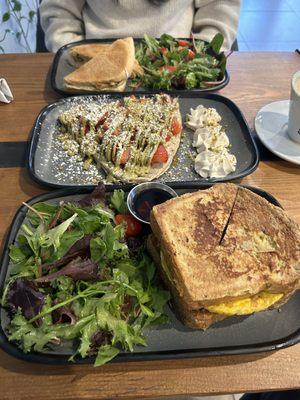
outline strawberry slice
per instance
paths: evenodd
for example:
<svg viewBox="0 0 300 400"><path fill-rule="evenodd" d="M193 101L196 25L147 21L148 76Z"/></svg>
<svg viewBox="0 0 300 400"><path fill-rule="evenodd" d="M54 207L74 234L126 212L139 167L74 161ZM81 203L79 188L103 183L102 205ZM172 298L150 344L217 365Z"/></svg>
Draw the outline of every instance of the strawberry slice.
<svg viewBox="0 0 300 400"><path fill-rule="evenodd" d="M125 149L122 154L121 158L120 159L120 165L124 166L127 162L130 156L130 151L129 149Z"/></svg>
<svg viewBox="0 0 300 400"><path fill-rule="evenodd" d="M168 160L168 153L164 145L162 144L160 144L157 149L153 156L151 163L151 165L155 164L156 163L166 163Z"/></svg>
<svg viewBox="0 0 300 400"><path fill-rule="evenodd" d="M171 125L171 128L172 134L176 136L177 135L181 132L182 128L182 126L180 122L177 118L173 118Z"/></svg>

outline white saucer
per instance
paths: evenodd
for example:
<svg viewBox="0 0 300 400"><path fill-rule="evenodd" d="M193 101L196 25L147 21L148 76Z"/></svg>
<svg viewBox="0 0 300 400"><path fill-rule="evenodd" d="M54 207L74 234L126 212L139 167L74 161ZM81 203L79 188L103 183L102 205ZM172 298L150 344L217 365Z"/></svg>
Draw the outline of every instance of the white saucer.
<svg viewBox="0 0 300 400"><path fill-rule="evenodd" d="M272 152L283 159L291 162L300 165L300 143L295 142L289 138L287 130L289 107L290 100L285 100L281 101L273 102L263 107L257 114L255 120L255 129L258 136L264 145Z"/></svg>

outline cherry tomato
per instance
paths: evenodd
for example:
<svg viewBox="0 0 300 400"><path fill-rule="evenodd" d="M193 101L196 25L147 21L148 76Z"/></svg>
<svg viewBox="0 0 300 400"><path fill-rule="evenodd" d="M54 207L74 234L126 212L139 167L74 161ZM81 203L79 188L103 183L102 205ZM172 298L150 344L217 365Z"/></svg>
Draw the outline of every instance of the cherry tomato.
<svg viewBox="0 0 300 400"><path fill-rule="evenodd" d="M162 55L166 55L168 51L169 50L165 47L160 48L159 50Z"/></svg>
<svg viewBox="0 0 300 400"><path fill-rule="evenodd" d="M188 41L184 40L177 40L178 45L182 47L186 47L190 45L190 43Z"/></svg>
<svg viewBox="0 0 300 400"><path fill-rule="evenodd" d="M182 128L182 126L180 122L177 118L173 118L171 125L171 128L172 134L176 136L177 135L181 132Z"/></svg>
<svg viewBox="0 0 300 400"><path fill-rule="evenodd" d="M166 142L170 141L171 137L171 134L168 133L165 140L166 140Z"/></svg>
<svg viewBox="0 0 300 400"><path fill-rule="evenodd" d="M125 222L127 225L125 233L126 236L135 236L139 235L142 229L142 224L131 215L129 214L117 214L115 217L115 221L117 225L121 224L121 223Z"/></svg>
<svg viewBox="0 0 300 400"><path fill-rule="evenodd" d="M191 50L189 48L188 53L188 60L193 60L195 57L195 53Z"/></svg>
<svg viewBox="0 0 300 400"><path fill-rule="evenodd" d="M123 153L120 159L120 165L123 165L124 166L128 160L130 156L130 151L129 149L125 149L123 152Z"/></svg>
<svg viewBox="0 0 300 400"><path fill-rule="evenodd" d="M172 73L176 70L176 66L165 65L159 68L161 72L163 70L167 70L171 73Z"/></svg>
<svg viewBox="0 0 300 400"><path fill-rule="evenodd" d="M168 153L166 149L163 144L160 144L157 149L153 156L151 163L151 164L158 163L164 163L168 161Z"/></svg>

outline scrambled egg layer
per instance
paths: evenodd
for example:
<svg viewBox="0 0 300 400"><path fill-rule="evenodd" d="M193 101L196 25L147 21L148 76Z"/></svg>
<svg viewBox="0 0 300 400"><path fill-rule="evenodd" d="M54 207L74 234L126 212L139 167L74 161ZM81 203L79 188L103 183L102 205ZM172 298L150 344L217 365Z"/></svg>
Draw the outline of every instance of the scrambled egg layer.
<svg viewBox="0 0 300 400"><path fill-rule="evenodd" d="M279 301L284 295L283 293L274 293L262 292L254 296L242 299L232 300L214 305L208 306L205 308L209 311L213 313L226 315L230 316L235 315L246 315L265 310L271 306Z"/></svg>

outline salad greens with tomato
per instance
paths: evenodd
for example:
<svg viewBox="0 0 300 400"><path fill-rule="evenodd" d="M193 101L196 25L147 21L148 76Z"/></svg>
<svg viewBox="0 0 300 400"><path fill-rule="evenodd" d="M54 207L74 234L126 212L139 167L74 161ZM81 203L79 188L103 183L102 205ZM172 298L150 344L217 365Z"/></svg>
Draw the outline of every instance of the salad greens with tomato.
<svg viewBox="0 0 300 400"><path fill-rule="evenodd" d="M146 34L139 44L136 45L135 54L138 61L144 70L144 74L133 79L133 86L136 87L142 86L154 89L183 89L204 88L210 86L214 86L224 79L226 64L226 57L221 49L224 39L222 35L218 33L209 44L193 38L190 41L177 39L167 34L163 34L158 40Z"/></svg>
<svg viewBox="0 0 300 400"><path fill-rule="evenodd" d="M29 207L26 220L22 225L15 244L10 246L10 261L9 276L2 297L2 305L9 314L10 321L6 329L8 340L14 342L25 352L34 352L56 351L70 340L75 350L70 360L91 356L95 356L95 366L102 365L117 356L120 351L132 351L136 345L147 345L142 331L150 325L164 323L168 320L163 309L169 298L169 293L160 287L160 282L154 264L145 251L141 234L142 226L128 213L123 190L115 190L112 195L106 195L104 186L99 185L94 192L75 202L37 203Z"/></svg>

